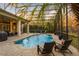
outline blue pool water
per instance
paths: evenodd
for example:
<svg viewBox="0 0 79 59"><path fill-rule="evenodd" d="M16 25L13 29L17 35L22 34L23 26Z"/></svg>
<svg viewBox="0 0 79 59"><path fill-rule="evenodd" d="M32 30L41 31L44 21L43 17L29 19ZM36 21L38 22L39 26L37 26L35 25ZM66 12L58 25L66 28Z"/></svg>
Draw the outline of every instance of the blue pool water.
<svg viewBox="0 0 79 59"><path fill-rule="evenodd" d="M20 44L24 46L25 47L30 47L28 48L34 47L38 45L44 44L46 42L52 42L53 40L52 35L46 34L39 34L37 35L33 35L20 40L18 40L14 43L19 44Z"/></svg>

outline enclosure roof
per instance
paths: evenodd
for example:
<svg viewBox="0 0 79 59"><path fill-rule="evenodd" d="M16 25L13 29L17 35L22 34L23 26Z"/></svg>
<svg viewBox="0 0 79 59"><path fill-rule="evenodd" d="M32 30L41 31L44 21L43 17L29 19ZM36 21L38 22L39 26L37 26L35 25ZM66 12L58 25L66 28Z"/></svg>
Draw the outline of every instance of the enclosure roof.
<svg viewBox="0 0 79 59"><path fill-rule="evenodd" d="M14 13L15 14L15 9L18 16L23 17L24 19L30 19L31 18L31 14L33 19L32 20L36 20L38 18L38 16L41 11L43 12L41 14L43 14L43 17L44 19L54 19L55 18L55 16L56 15L58 10L59 10L60 7L60 4L57 3L56 5L55 3L50 3L45 5L45 3L44 4L43 3L18 3L16 4L16 3L14 5L11 5L5 10ZM22 10L23 12L20 13L20 12L17 11L19 11ZM7 6L8 5L8 3L4 5ZM34 15L32 15L32 13L34 12ZM23 14L26 14L26 15L23 15ZM0 5L2 5L1 3ZM16 16L14 18L16 18ZM35 7L36 7L36 10ZM35 11L34 11L35 8ZM12 15L14 16L13 14ZM8 16L11 17L11 16ZM47 6L45 7L45 6ZM13 10L11 11L11 10ZM24 12L26 12L24 13ZM4 9L4 8L3 8ZM45 8L45 9L44 9ZM22 16L23 15L23 16Z"/></svg>

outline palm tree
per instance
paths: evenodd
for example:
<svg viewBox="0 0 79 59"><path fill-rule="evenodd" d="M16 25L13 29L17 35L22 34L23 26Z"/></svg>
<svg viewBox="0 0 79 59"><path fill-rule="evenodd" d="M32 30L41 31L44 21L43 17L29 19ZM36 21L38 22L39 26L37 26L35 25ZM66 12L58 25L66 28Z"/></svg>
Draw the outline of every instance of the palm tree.
<svg viewBox="0 0 79 59"><path fill-rule="evenodd" d="M48 3L44 3L41 7L41 8L38 14L37 20L41 20L37 23L41 23L42 27L43 30L44 27L44 19L45 21L44 16L46 14L44 14L46 10L46 8L50 5Z"/></svg>
<svg viewBox="0 0 79 59"><path fill-rule="evenodd" d="M75 15L77 19L75 20L78 22L77 26L78 38L78 51L79 49L79 4L75 3L73 4L71 4L71 8Z"/></svg>
<svg viewBox="0 0 79 59"><path fill-rule="evenodd" d="M60 6L60 4L48 4L48 3L44 3L41 7L40 11L39 12L37 20L41 20L38 22L38 24L41 23L42 27L47 27L47 25L45 24L45 17L44 16L46 15L44 14L46 10L48 10L50 8L50 6L54 6L53 9L58 9L59 6ZM50 25L48 25L48 28ZM52 18L51 18L52 19ZM53 20L52 20L53 21Z"/></svg>
<svg viewBox="0 0 79 59"><path fill-rule="evenodd" d="M33 18L34 14L35 13L38 6L36 5L34 9L32 11L30 16L31 16L29 21L28 19L27 26L27 33L29 33L29 25Z"/></svg>

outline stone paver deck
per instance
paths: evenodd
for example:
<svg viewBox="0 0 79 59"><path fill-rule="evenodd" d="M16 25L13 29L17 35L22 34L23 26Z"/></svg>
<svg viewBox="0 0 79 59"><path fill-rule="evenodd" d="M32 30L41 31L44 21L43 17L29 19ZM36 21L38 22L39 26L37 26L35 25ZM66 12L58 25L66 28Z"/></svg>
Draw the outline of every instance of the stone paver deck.
<svg viewBox="0 0 79 59"><path fill-rule="evenodd" d="M29 34L22 34L21 36L17 36L9 37L7 41L0 42L0 56L38 56L37 53L37 48L36 47L34 48L26 48L20 45L14 44L14 41L24 38L28 36L33 35L33 33ZM79 54L77 50L77 49L72 46L69 47L69 48L72 52L74 54L67 53L68 56L79 56ZM61 53L57 51L58 52L53 51L56 56L62 56L62 54ZM58 40L58 37L56 35L52 34L52 35L54 39L54 40Z"/></svg>

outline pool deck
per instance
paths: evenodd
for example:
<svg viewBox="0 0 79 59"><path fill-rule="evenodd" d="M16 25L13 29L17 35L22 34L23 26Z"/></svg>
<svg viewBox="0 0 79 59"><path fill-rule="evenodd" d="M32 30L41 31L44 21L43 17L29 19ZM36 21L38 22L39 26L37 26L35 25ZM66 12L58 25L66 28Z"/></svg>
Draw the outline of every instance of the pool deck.
<svg viewBox="0 0 79 59"><path fill-rule="evenodd" d="M8 37L8 40L6 41L0 42L0 56L38 56L37 52L37 48L36 47L34 48L26 48L20 45L16 44L14 44L14 41L27 37L31 35L37 34L38 33L33 33L27 34L25 33L20 36L16 36ZM72 52L72 54L68 53L65 55L70 56L79 56L79 51L78 53L77 49L72 46L69 47L69 48ZM53 51L53 52L55 55L56 56L63 56L60 52L56 51L58 52ZM58 40L58 36L57 36L53 34L51 34L56 42Z"/></svg>

